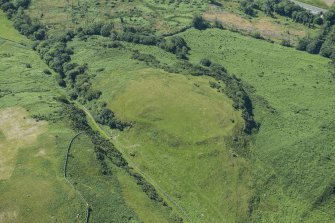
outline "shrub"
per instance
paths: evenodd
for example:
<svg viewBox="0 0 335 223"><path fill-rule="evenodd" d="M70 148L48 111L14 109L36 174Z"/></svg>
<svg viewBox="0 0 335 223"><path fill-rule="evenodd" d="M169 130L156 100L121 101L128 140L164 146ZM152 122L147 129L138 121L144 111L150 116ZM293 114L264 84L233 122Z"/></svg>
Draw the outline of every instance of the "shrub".
<svg viewBox="0 0 335 223"><path fill-rule="evenodd" d="M297 45L296 48L298 50L306 51L308 45L310 44L311 40L308 36L306 36L304 37L299 40Z"/></svg>
<svg viewBox="0 0 335 223"><path fill-rule="evenodd" d="M51 73L49 69L45 69L44 68L43 73L47 75L51 75Z"/></svg>
<svg viewBox="0 0 335 223"><path fill-rule="evenodd" d="M281 44L282 46L291 47L291 43L289 39L284 38L283 40L282 38Z"/></svg>
<svg viewBox="0 0 335 223"><path fill-rule="evenodd" d="M201 59L200 64L204 66L209 67L210 66L212 62L208 59L204 58L205 59Z"/></svg>
<svg viewBox="0 0 335 223"><path fill-rule="evenodd" d="M198 16L198 15L194 17L192 21L192 26L197 29L200 30L204 30L210 27L209 23L204 20L202 16Z"/></svg>
<svg viewBox="0 0 335 223"><path fill-rule="evenodd" d="M173 36L173 37L165 39L161 42L159 46L163 49L174 54L187 54L189 49L186 42L182 37L178 36Z"/></svg>
<svg viewBox="0 0 335 223"><path fill-rule="evenodd" d="M317 39L314 39L307 45L306 50L308 53L314 54L318 54L320 51L320 49L322 45L322 41L320 39L316 38Z"/></svg>

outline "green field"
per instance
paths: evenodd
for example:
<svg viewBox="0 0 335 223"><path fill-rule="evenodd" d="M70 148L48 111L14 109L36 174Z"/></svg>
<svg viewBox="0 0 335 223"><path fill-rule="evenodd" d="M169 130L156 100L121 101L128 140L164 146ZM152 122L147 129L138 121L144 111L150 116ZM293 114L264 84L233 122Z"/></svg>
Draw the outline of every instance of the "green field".
<svg viewBox="0 0 335 223"><path fill-rule="evenodd" d="M255 112L257 120L261 122L260 132L254 136L252 149L255 168L254 177L260 181L256 183L258 194L262 194L258 208L254 214L256 222L296 222L300 220L314 222L317 218L324 222L330 222L334 220L331 204L335 199L332 195L321 205L312 205L334 182L333 161L334 153L332 149L335 138L331 133L334 128L334 117L332 111L334 107L333 93L334 95L333 80L327 59L288 48L224 31L212 30L202 32L191 30L183 34L192 49L190 59L195 62L205 57L222 64L253 87L256 108ZM275 109L275 113L268 112L264 105L264 99Z"/></svg>
<svg viewBox="0 0 335 223"><path fill-rule="evenodd" d="M103 92L102 97L121 119L134 123L133 129L123 132L112 132L114 141L132 161L134 165L151 178L183 207L195 222L216 222L225 219L229 222L243 221L252 198L257 200L251 218L255 222L295 222L301 220L313 222L317 218L329 223L333 218L331 208L332 196L323 205L314 205L317 201L333 183L333 169L331 147L335 139L330 134L333 124L332 79L328 60L320 57L227 31L213 29L204 31L190 30L182 34L191 48L190 60L197 64L203 57L222 64L231 72L237 75L250 85L255 108L256 119L262 124L259 133L253 136L250 159L232 158L231 150L217 140L228 134L231 124L225 117L230 117L234 114L226 111L224 96L207 87L210 79L167 73L129 59L131 55L127 50L99 48L97 42L104 40L94 38L85 43L85 48L76 40L72 46L77 50L74 58L76 62L87 63L92 71L105 67L103 72L94 75L94 86ZM128 47L152 54L164 63L172 64L176 61L171 55L156 47L124 44ZM99 56L92 59L99 52L105 52ZM207 108L211 108L203 114L201 110ZM202 182L212 182L205 186ZM272 114L269 107L276 111ZM320 157L318 162L314 157ZM328 180L323 180L326 175Z"/></svg>
<svg viewBox="0 0 335 223"><path fill-rule="evenodd" d="M0 118L0 128L3 135L0 140L0 171L0 222L50 222L54 221L71 222L79 222L84 218L83 205L73 189L64 180L62 173L62 167L68 141L74 133L65 122L58 120L54 122L38 121L31 119L32 115L53 115L61 109L61 105L52 98L57 95L52 76L46 76L42 71L47 67L32 50L17 43L9 41L2 41L0 47ZM20 36L10 25L1 13L1 25L6 24L7 29L4 33L1 29L1 35L12 41L25 41L25 37ZM26 67L28 57L31 68Z"/></svg>
<svg viewBox="0 0 335 223"><path fill-rule="evenodd" d="M111 109L123 120L133 123L133 127L129 130L122 132L115 131L111 132L113 140L131 162L131 166L141 171L175 202L182 207L194 222L210 222L223 221L228 218L230 222L245 219L247 210L248 200L251 194L248 184L250 176L248 162L243 158L233 158L234 152L225 145L225 138L233 133L233 129L243 125L240 113L233 110L231 101L224 95L209 87L209 82L214 80L211 78L186 76L178 74L167 73L158 69L154 69L130 59L130 53L126 50L107 50L98 57L92 57L103 50L94 43L98 40L93 39L85 43L86 47L82 47L82 43L75 41L72 46L77 50L73 58L76 63L88 63L91 72L101 68L106 68L103 72L96 74L94 78L93 87L103 90L102 100L107 101ZM242 194L242 196L229 196L232 194ZM177 206L170 201L172 206Z"/></svg>
<svg viewBox="0 0 335 223"><path fill-rule="evenodd" d="M71 183L73 180L74 188L63 177L63 165L68 144L75 134L63 113L63 105L55 99L60 96L62 91L56 87L53 75L47 75L42 71L48 68L31 49L13 41L28 41L9 26L10 22L1 14L0 25L6 24L9 29L4 32L0 31L0 36L5 36L8 40L1 41L0 50L0 167L0 222L84 222L86 215L86 205L79 195L80 192L87 201L92 209L90 222L101 222L107 219L118 222L171 222L172 217L167 209L151 201L135 182L128 174L111 163L109 165L113 173L112 177L103 177L100 173L100 165L95 156L92 144L86 136L80 136L71 149L68 167ZM46 119L49 121L37 121L41 119ZM27 58L29 58L29 68L27 64Z"/></svg>

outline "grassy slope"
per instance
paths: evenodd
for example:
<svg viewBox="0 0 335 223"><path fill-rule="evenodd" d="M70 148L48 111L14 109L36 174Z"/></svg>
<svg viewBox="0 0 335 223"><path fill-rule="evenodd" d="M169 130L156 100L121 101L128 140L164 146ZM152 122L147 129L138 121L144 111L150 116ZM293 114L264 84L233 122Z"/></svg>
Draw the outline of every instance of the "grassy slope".
<svg viewBox="0 0 335 223"><path fill-rule="evenodd" d="M7 135L0 140L2 154L4 159L15 149L12 165L13 171L10 178L0 180L0 221L5 222L50 222L55 220L65 222L75 222L84 220L84 207L73 189L63 180L62 167L67 144L73 133L63 122L49 123L45 122L41 125L29 117L33 115L41 114L48 115L58 110L60 106L53 98L55 94L53 86L53 78L42 73L45 66L34 52L16 43L8 41L2 41L0 47L0 87L1 91L0 108L2 115L7 114L12 119L6 128L1 130ZM8 27L4 33L1 29L0 36L16 41L25 39L8 26L9 22L4 17L0 12L0 24ZM25 65L28 57L33 68L28 69ZM12 136L15 140L15 145L12 144ZM9 58L3 54L10 54Z"/></svg>
<svg viewBox="0 0 335 223"><path fill-rule="evenodd" d="M67 120L58 119L48 122L37 122L30 117L34 115L51 115L60 110L62 106L53 98L59 95L59 90L54 87L55 83L53 77L42 73L46 66L30 48L10 41L0 40L0 155L0 193L0 222L83 222L86 214L86 206L75 191L63 178L63 163L68 143L75 133L71 129ZM113 176L104 178L99 173L99 164L95 158L93 145L82 135L82 144L76 144L71 153L69 164L70 175L77 181L76 185L93 208L92 215L92 221L102 222L107 219L118 222L128 222L130 218L132 222L169 222L171 219L168 211L150 200L130 176L123 171L116 168L111 164ZM8 20L0 13L0 24L7 27L5 32L0 31L0 37L3 36L12 41L28 41L14 30ZM32 68L26 68L27 57ZM81 153L76 153L79 149L85 150ZM74 178L79 175L79 179Z"/></svg>
<svg viewBox="0 0 335 223"><path fill-rule="evenodd" d="M94 38L85 43L76 41L71 45L75 48L74 61L81 63L87 62L92 73L99 68L106 68L103 72L96 74L94 81L94 88L103 91L102 99L108 101L109 105L119 118L134 123L133 129L123 132L114 132L113 137L118 147L123 149L126 155L131 157L133 163L149 176L179 204L183 207L195 222L213 222L224 221L235 222L246 217L249 196L250 192L248 186L249 179L248 165L243 158L233 158L231 151L224 145L224 137L231 134L232 128L242 122L240 114L232 109L231 102L226 96L209 87L208 82L213 79L202 77L193 77L167 73L157 69L150 68L142 63L129 59L131 55L127 50L111 49L104 50L96 45ZM231 123L234 118L235 123Z"/></svg>
<svg viewBox="0 0 335 223"><path fill-rule="evenodd" d="M71 180L84 195L89 204L91 205L93 210L91 214L91 222L104 222L108 219L113 219L119 222L169 222L168 211L158 204L151 201L141 190L125 171L114 166L109 163L107 164L113 168L113 174L110 176L103 176L99 173L100 169L99 165L96 161L92 143L88 137L84 135L81 135L75 140L71 149L69 163L69 176ZM129 209L125 209L121 204L126 202L134 211L129 212ZM135 210L135 212L139 219L133 217Z"/></svg>
<svg viewBox="0 0 335 223"><path fill-rule="evenodd" d="M324 222L334 221L333 207L331 203L335 198L330 196L322 206L313 206L313 204L326 188L334 183L334 163L330 160L334 158L335 152L332 146L335 141L334 135L330 133L334 130L334 118L333 114L334 104L333 96L335 92L332 79L329 71L328 60L317 56L246 37L226 31L214 30L201 31L191 30L183 34L192 49L191 54L191 61L197 62L204 57L223 64L229 71L234 73L255 88L255 97L260 96L267 100L278 112L274 114L269 113L260 105L262 101L258 99L256 106L256 117L261 123L260 132L254 137L253 154L254 162L257 167L256 178L268 180L266 184L260 180L257 185L261 196L259 208L254 214L255 221L274 222L296 222L302 220L314 222L318 219ZM272 175L272 178L263 177ZM270 168L265 170L261 168Z"/></svg>

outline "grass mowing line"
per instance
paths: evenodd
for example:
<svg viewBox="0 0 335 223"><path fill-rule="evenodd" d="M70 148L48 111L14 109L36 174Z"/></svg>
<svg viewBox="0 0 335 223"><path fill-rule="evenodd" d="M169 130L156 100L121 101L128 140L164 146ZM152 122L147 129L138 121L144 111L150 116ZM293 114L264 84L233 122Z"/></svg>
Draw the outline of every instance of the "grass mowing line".
<svg viewBox="0 0 335 223"><path fill-rule="evenodd" d="M80 135L84 132L80 132L73 137L68 145L67 152L64 164L64 178L71 186L77 193L86 204L87 208L85 223L88 223L89 221L90 211L91 209L87 201L83 196L80 191L77 190L74 186L69 180L67 177L67 168L69 155L70 149L72 145L74 140Z"/></svg>
<svg viewBox="0 0 335 223"><path fill-rule="evenodd" d="M160 187L156 181L146 174L141 171L139 167L137 167L137 166L124 151L121 147L116 147L122 154L130 165L139 173L146 179L156 188L173 204L177 207L187 220L191 223L193 223L192 219L190 217L187 213L185 209L181 206L166 192ZM98 125L93 117L87 108L75 101L74 103L81 109L82 109L89 118L91 120L87 122L91 124L92 124L97 131L104 137L110 141L114 144L109 135ZM119 143L118 143L118 144L122 145Z"/></svg>

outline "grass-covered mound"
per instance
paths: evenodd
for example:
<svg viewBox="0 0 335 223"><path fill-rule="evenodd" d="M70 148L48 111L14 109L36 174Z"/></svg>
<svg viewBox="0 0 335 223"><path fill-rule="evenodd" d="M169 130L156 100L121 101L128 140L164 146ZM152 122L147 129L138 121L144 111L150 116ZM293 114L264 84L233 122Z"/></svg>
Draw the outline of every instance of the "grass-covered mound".
<svg viewBox="0 0 335 223"><path fill-rule="evenodd" d="M247 218L248 202L251 194L248 183L250 179L249 165L243 157L238 157L237 152L226 144L233 133L244 126L244 122L239 111L234 110L230 99L215 88L210 87L210 82L215 82L225 88L224 83L216 82L214 78L204 76L198 77L188 75L168 73L160 69L154 68L131 58L132 52L127 49L106 49L96 44L100 41L93 38L85 42L75 41L70 45L76 49L72 61L79 63L88 63L89 70L94 71L98 70L92 79L93 87L102 91L101 97L121 120L131 123L132 127L128 130L111 132L113 140L118 148L122 150L130 165L144 173L145 177L150 180L171 206L178 210L182 209L195 222L211 222L228 220L233 222Z"/></svg>
<svg viewBox="0 0 335 223"><path fill-rule="evenodd" d="M190 60L196 62L205 57L211 60L222 64L228 69L253 87L249 90L252 92L256 119L261 125L259 132L254 137L252 148L252 158L254 165L256 184L256 199L253 216L256 222L262 221L267 222L296 222L300 219L313 222L318 218L327 223L334 220L332 204L334 197L329 188L333 188L334 182L334 151L332 146L334 142L334 120L333 109L334 81L329 60L292 49L242 36L238 34L219 30L212 30L202 31L190 30L182 34L191 48L190 54Z"/></svg>

